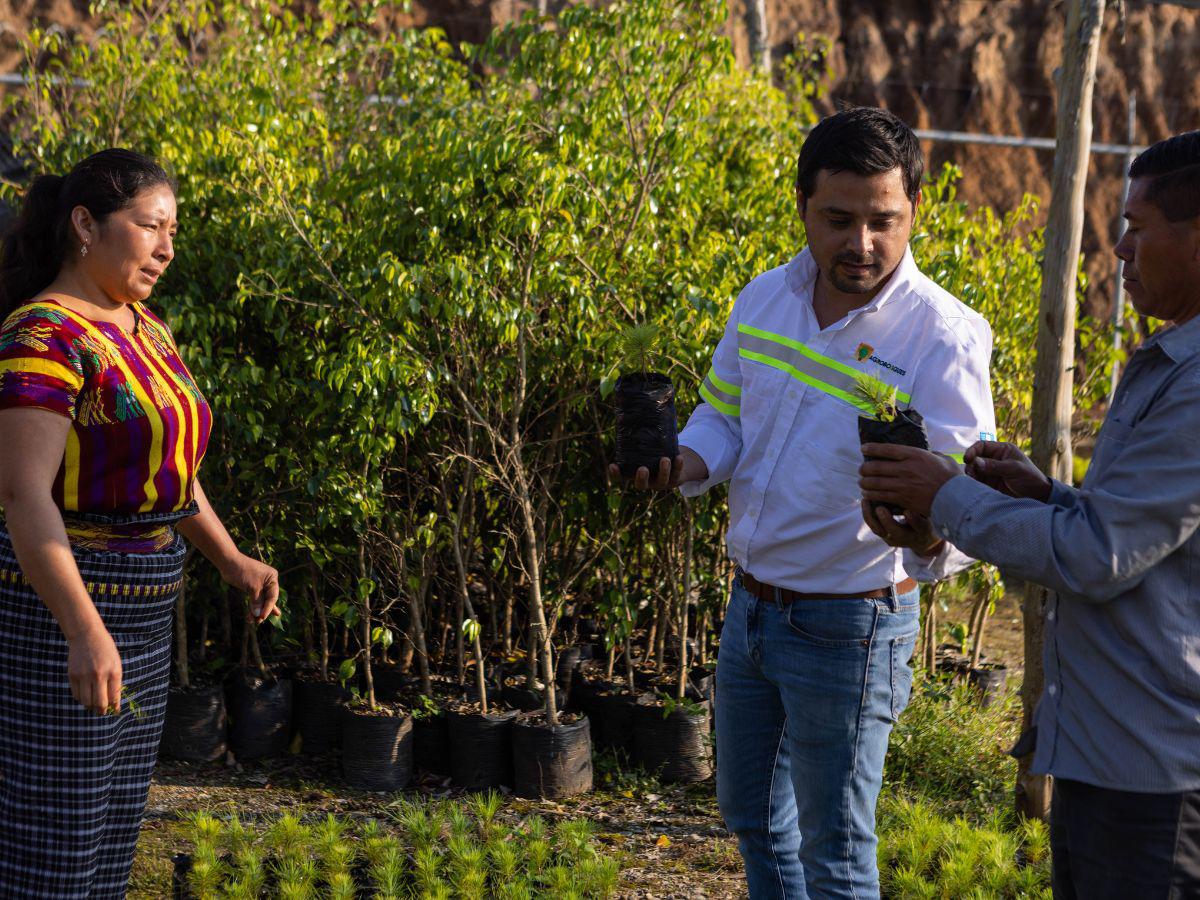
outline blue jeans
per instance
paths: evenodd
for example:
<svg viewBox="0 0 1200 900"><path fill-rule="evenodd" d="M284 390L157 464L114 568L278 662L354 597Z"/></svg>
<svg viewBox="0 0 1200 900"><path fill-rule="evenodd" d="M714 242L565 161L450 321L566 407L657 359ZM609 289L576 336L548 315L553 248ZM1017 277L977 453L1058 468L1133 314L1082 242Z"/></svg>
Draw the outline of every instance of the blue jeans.
<svg viewBox="0 0 1200 900"><path fill-rule="evenodd" d="M918 631L919 591L881 599L800 600L785 606L759 600L744 589L739 576L734 583L720 642L716 680L717 796L726 825L738 838L752 899L879 898L876 856L875 810L890 731L911 696L911 660Z"/></svg>

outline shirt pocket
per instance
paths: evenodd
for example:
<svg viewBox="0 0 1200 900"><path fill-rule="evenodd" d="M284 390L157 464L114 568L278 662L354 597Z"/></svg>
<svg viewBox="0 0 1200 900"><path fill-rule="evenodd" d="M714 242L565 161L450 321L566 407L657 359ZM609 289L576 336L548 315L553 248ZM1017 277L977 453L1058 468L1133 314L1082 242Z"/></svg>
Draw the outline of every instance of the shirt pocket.
<svg viewBox="0 0 1200 900"><path fill-rule="evenodd" d="M1085 487L1095 472L1100 471L1110 466L1115 459L1120 455L1133 432L1133 427L1111 418L1105 422L1097 439L1083 484Z"/></svg>
<svg viewBox="0 0 1200 900"><path fill-rule="evenodd" d="M862 458L856 447L853 455L845 451L827 449L810 442L804 442L797 456L792 476L793 489L802 501L823 509L842 511L857 505L861 499L861 491L858 484L859 474Z"/></svg>

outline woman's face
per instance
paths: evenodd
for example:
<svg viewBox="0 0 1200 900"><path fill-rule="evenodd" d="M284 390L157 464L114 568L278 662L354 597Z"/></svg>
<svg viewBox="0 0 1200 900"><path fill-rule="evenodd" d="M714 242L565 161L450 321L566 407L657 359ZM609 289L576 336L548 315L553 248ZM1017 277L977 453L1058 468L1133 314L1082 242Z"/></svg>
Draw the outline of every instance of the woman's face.
<svg viewBox="0 0 1200 900"><path fill-rule="evenodd" d="M173 258L173 239L177 229L175 196L168 185L163 184L141 190L128 206L113 213L101 223L97 223L81 206L72 215L79 239L87 244L87 254L79 257L76 263L85 275L100 288L109 299L125 304L146 300Z"/></svg>

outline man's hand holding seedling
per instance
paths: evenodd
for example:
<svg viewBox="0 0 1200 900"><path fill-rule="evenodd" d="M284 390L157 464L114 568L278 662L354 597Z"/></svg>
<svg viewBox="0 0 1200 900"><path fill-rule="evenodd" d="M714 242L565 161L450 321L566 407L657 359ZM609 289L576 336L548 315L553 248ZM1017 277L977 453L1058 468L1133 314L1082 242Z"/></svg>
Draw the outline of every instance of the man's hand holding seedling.
<svg viewBox="0 0 1200 900"><path fill-rule="evenodd" d="M884 503L891 503L922 517L928 517L936 494L945 483L954 477L964 474L963 468L947 456L913 447L889 444L863 444L862 449L863 455L868 458L860 468L860 486L864 500L874 506Z"/></svg>
<svg viewBox="0 0 1200 900"><path fill-rule="evenodd" d="M709 474L707 466L703 460L696 452L682 445L679 454L673 458L661 457L658 469L653 473L646 467L640 467L631 479L624 479L617 464L610 464L608 469L610 485L625 482L630 483L637 489L650 489L662 491L674 489L680 484L692 481L702 481L708 478Z"/></svg>

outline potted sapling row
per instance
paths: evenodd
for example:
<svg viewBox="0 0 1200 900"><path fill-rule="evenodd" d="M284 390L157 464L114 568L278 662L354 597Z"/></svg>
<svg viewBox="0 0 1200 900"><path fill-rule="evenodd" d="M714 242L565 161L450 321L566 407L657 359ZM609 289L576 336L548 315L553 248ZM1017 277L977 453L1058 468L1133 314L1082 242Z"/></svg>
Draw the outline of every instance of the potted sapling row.
<svg viewBox="0 0 1200 900"><path fill-rule="evenodd" d="M679 453L675 404L675 388L668 375L651 370L651 365L658 354L659 330L654 324L644 323L629 328L623 333L621 341L624 372L615 381L616 409L616 463L624 477L633 477L641 466L655 473L663 456L673 460Z"/></svg>
<svg viewBox="0 0 1200 900"><path fill-rule="evenodd" d="M497 709L490 700L484 675L484 661L479 640L481 627L467 598L467 608L471 616L462 623L463 636L473 646L476 659L476 677L475 694L467 696L449 710L448 725L450 748L450 773L453 783L468 790L482 790L513 785L513 759L511 745L511 731L517 711Z"/></svg>
<svg viewBox="0 0 1200 900"><path fill-rule="evenodd" d="M373 615L372 599L380 587L368 574L365 549L360 545L356 602L351 612L357 621L365 691L344 705L341 734L343 775L350 786L369 791L393 791L403 789L411 780L413 765L412 719L401 704L377 702L372 666L374 648L387 649L394 639L391 629L382 624L372 627ZM342 678L346 683L357 674L353 657L342 664Z"/></svg>
<svg viewBox="0 0 1200 900"><path fill-rule="evenodd" d="M855 379L855 395L864 411L858 418L858 431L861 444L873 443L909 446L925 450L929 449L928 437L921 414L912 408L898 408L898 389L862 372ZM894 504L884 503L885 507L895 515L903 514L903 509Z"/></svg>

